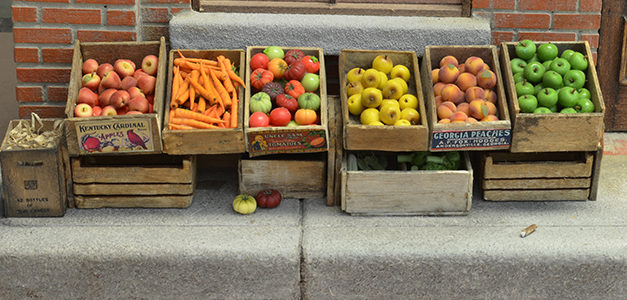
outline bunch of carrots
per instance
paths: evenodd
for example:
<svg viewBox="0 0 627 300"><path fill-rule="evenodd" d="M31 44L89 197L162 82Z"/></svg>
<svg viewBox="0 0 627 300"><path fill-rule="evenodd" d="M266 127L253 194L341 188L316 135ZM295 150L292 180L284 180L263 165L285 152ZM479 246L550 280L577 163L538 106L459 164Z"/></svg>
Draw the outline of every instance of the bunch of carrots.
<svg viewBox="0 0 627 300"><path fill-rule="evenodd" d="M233 70L234 66L230 60L221 55L214 60L197 58L187 58L178 50L179 58L174 59L172 90L172 97L170 102L169 129L200 129L223 128L238 128L238 95L237 90L240 85L245 87L245 83Z"/></svg>

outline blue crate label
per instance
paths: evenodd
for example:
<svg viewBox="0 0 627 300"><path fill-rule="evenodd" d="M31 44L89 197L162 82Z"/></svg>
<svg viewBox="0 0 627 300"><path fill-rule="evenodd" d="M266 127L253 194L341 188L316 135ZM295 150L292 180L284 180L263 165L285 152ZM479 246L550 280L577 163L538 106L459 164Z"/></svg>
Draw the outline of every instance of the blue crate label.
<svg viewBox="0 0 627 300"><path fill-rule="evenodd" d="M441 131L434 131L432 142L431 151L464 150L504 149L509 149L511 142L511 129L488 129L486 130L463 130L457 131L453 130Z"/></svg>
<svg viewBox="0 0 627 300"><path fill-rule="evenodd" d="M80 154L101 153L114 152L112 153L135 152L149 152L154 151L154 143L152 135L151 124L150 119L137 119L121 120L86 121L77 122L75 125Z"/></svg>
<svg viewBox="0 0 627 300"><path fill-rule="evenodd" d="M247 134L249 149L249 153L251 157L255 156L282 153L299 153L322 152L327 150L326 132L323 130L282 130L280 131L272 130L264 131L251 132Z"/></svg>

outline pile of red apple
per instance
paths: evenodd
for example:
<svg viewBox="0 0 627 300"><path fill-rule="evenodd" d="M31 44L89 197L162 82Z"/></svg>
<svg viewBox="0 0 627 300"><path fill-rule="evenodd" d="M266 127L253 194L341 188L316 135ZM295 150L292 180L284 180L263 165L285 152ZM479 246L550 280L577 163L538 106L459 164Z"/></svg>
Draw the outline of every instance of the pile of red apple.
<svg viewBox="0 0 627 300"><path fill-rule="evenodd" d="M99 64L95 59L86 59L82 66L83 75L74 113L75 117L105 116L153 113L155 84L158 67L158 58L154 55L148 55L143 58L140 69L136 69L135 63L128 59L117 59L114 64L106 63Z"/></svg>

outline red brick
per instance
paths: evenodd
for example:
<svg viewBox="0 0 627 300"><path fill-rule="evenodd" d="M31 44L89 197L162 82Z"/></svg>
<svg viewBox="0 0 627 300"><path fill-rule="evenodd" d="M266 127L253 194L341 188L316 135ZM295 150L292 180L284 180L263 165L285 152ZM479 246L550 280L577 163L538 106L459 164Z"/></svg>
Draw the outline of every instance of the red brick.
<svg viewBox="0 0 627 300"><path fill-rule="evenodd" d="M539 10L562 11L575 11L576 7L577 1L569 0L551 0L547 1L529 0L519 0L519 10Z"/></svg>
<svg viewBox="0 0 627 300"><path fill-rule="evenodd" d="M494 45L500 45L501 42L509 42L513 41L514 37L514 32L508 31L492 31L492 40Z"/></svg>
<svg viewBox="0 0 627 300"><path fill-rule="evenodd" d="M582 40L587 41L589 42L591 48L598 48L599 42L599 35L597 34L582 34L581 36Z"/></svg>
<svg viewBox="0 0 627 300"><path fill-rule="evenodd" d="M75 0L75 3L83 3L96 4L115 5L134 5L136 0Z"/></svg>
<svg viewBox="0 0 627 300"><path fill-rule="evenodd" d="M473 0L472 3L472 8L475 9L491 8L491 0Z"/></svg>
<svg viewBox="0 0 627 300"><path fill-rule="evenodd" d="M63 102L67 101L68 86L51 86L47 88L48 94L48 101L59 102Z"/></svg>
<svg viewBox="0 0 627 300"><path fill-rule="evenodd" d="M16 97L18 102L39 102L43 101L42 88L40 87L27 87L19 86L17 87L16 88Z"/></svg>
<svg viewBox="0 0 627 300"><path fill-rule="evenodd" d="M48 63L71 63L73 56L73 49L61 49L44 48L42 51L42 58L43 62Z"/></svg>
<svg viewBox="0 0 627 300"><path fill-rule="evenodd" d="M191 0L142 0L142 3L153 3L170 4L187 4L191 3Z"/></svg>
<svg viewBox="0 0 627 300"><path fill-rule="evenodd" d="M173 14L175 14L181 11L186 10L191 10L191 7L172 7L171 9Z"/></svg>
<svg viewBox="0 0 627 300"><path fill-rule="evenodd" d="M36 48L14 48L14 61L20 63L35 63L39 62L39 58L38 49Z"/></svg>
<svg viewBox="0 0 627 300"><path fill-rule="evenodd" d="M63 24L67 23L74 24L101 24L100 10L86 9L66 9L48 8L44 8L42 12L42 18L43 22L48 23L59 23Z"/></svg>
<svg viewBox="0 0 627 300"><path fill-rule="evenodd" d="M136 21L135 12L133 11L127 11L111 10L107 12L107 25L113 25L132 26L136 25Z"/></svg>
<svg viewBox="0 0 627 300"><path fill-rule="evenodd" d="M494 28L544 28L548 29L550 25L550 18L549 14L543 13L534 14L530 13L494 13Z"/></svg>
<svg viewBox="0 0 627 300"><path fill-rule="evenodd" d="M572 41L576 40L576 34L567 32L519 32L519 40L529 39L535 41Z"/></svg>
<svg viewBox="0 0 627 300"><path fill-rule="evenodd" d="M20 105L19 110L19 114L20 118L30 118L31 112L35 112L42 118L65 118L65 105Z"/></svg>
<svg viewBox="0 0 627 300"><path fill-rule="evenodd" d="M12 7L12 12L13 22L36 22L37 20L37 9L33 7Z"/></svg>
<svg viewBox="0 0 627 300"><path fill-rule="evenodd" d="M600 12L602 8L602 0L581 0L580 3L580 11L585 12Z"/></svg>
<svg viewBox="0 0 627 300"><path fill-rule="evenodd" d="M492 5L494 9L515 9L515 4L516 0L493 0L493 5Z"/></svg>
<svg viewBox="0 0 627 300"><path fill-rule="evenodd" d="M19 1L32 2L48 2L65 3L70 3L70 0L21 0Z"/></svg>
<svg viewBox="0 0 627 300"><path fill-rule="evenodd" d="M554 14L553 27L555 29L573 29L584 30L588 29L593 30L597 30L600 28L601 16L598 14L589 15L569 14Z"/></svg>
<svg viewBox="0 0 627 300"><path fill-rule="evenodd" d="M68 43L68 44L72 42L72 36L71 29L63 29L41 28L14 28L13 30L15 43Z"/></svg>
<svg viewBox="0 0 627 300"><path fill-rule="evenodd" d="M169 13L167 8L143 8L142 11L142 22L161 23L167 23L169 20Z"/></svg>
<svg viewBox="0 0 627 300"><path fill-rule="evenodd" d="M94 42L117 41L136 41L136 32L116 31L101 31L81 30L77 30L77 37L80 41L87 42Z"/></svg>
<svg viewBox="0 0 627 300"><path fill-rule="evenodd" d="M69 82L71 69L67 68L16 68L16 73L18 82L54 82L65 83Z"/></svg>

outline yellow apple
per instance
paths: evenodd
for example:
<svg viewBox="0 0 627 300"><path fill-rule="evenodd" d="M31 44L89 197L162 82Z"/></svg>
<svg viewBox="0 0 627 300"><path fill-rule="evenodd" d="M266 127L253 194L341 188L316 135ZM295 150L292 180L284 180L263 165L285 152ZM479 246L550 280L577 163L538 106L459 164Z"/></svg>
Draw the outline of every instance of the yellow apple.
<svg viewBox="0 0 627 300"><path fill-rule="evenodd" d="M412 108L417 109L418 107L418 101L417 97L411 94L404 94L398 100L400 107L401 110L405 108Z"/></svg>
<svg viewBox="0 0 627 300"><path fill-rule="evenodd" d="M349 82L346 87L347 94L349 97L356 94L361 94L361 91L362 93L364 87L360 81L352 81L354 82Z"/></svg>
<svg viewBox="0 0 627 300"><path fill-rule="evenodd" d="M397 126L411 126L412 124L411 125L410 121L404 119L400 119L398 120L392 125Z"/></svg>
<svg viewBox="0 0 627 300"><path fill-rule="evenodd" d="M400 82L404 80L398 78L396 79L388 80L384 86L382 90L383 96L387 99L399 99L403 94L403 87Z"/></svg>
<svg viewBox="0 0 627 300"><path fill-rule="evenodd" d="M373 68L383 72L386 74L390 73L394 65L392 60L386 55L379 55L374 58L372 62L372 66Z"/></svg>
<svg viewBox="0 0 627 300"><path fill-rule="evenodd" d="M390 73L390 78L401 78L405 81L409 80L411 76L411 73L408 67L404 66L405 65L398 64L393 67Z"/></svg>
<svg viewBox="0 0 627 300"><path fill-rule="evenodd" d="M371 69L366 70L363 74L361 81L364 88L373 87L378 87L380 83L381 79L380 78L379 71L375 69L371 68Z"/></svg>
<svg viewBox="0 0 627 300"><path fill-rule="evenodd" d="M347 99L348 107L349 112L354 115L360 115L361 113L364 109L363 105L361 103L361 94L356 94L351 96Z"/></svg>
<svg viewBox="0 0 627 300"><path fill-rule="evenodd" d="M399 83L403 88L403 90L401 94L406 94L408 91L408 87L407 82L406 82L402 79L397 77L397 78L390 79L389 81L395 81Z"/></svg>
<svg viewBox="0 0 627 300"><path fill-rule="evenodd" d="M412 108L404 108L403 110L402 108L400 115L400 119L408 120L411 124L415 125L420 124L420 115L418 111L416 109Z"/></svg>
<svg viewBox="0 0 627 300"><path fill-rule="evenodd" d="M379 111L375 108L367 108L361 112L360 117L361 124L366 125L367 125L374 122L378 122L379 120Z"/></svg>
<svg viewBox="0 0 627 300"><path fill-rule="evenodd" d="M401 113L400 109L397 107L393 105L386 105L381 108L379 115L379 119L385 124L389 125L393 125L396 121L400 119Z"/></svg>
<svg viewBox="0 0 627 300"><path fill-rule="evenodd" d="M384 73L380 71L379 70L380 81L378 86L376 87L379 88L381 91L383 88L383 87L388 80L388 76Z"/></svg>
<svg viewBox="0 0 627 300"><path fill-rule="evenodd" d="M366 125L375 126L382 126L386 125L384 124L380 121L374 121L376 122L372 122Z"/></svg>
<svg viewBox="0 0 627 300"><path fill-rule="evenodd" d="M400 108L399 102L397 100L393 99L384 99L381 104L378 108L380 109L385 106L388 105L393 105Z"/></svg>
<svg viewBox="0 0 627 300"><path fill-rule="evenodd" d="M349 82L361 81L363 74L365 71L364 69L360 68L356 67L358 68L354 68L349 71L346 76L346 80Z"/></svg>
<svg viewBox="0 0 627 300"><path fill-rule="evenodd" d="M381 103L383 99L383 97L382 93L379 89L372 87L368 87L363 90L361 94L361 102L364 107L373 108L374 108L378 107Z"/></svg>

